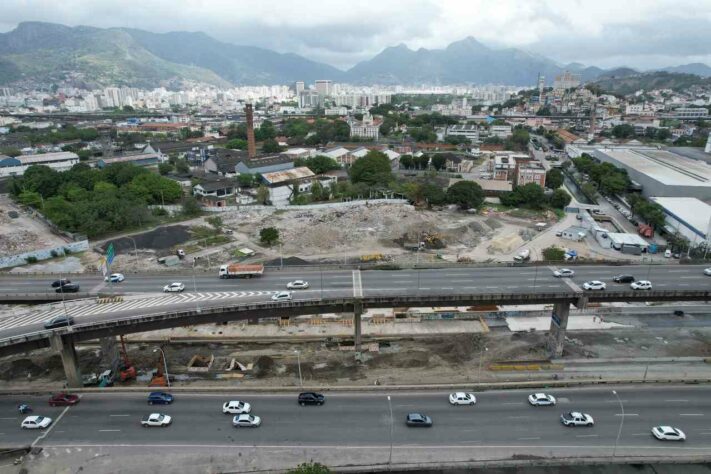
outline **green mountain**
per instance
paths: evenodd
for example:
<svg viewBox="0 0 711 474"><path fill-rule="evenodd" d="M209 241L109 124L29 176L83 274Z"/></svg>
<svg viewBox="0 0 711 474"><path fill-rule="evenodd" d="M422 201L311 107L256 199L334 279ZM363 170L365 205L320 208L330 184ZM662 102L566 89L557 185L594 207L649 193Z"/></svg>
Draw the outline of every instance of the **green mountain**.
<svg viewBox="0 0 711 474"><path fill-rule="evenodd" d="M29 22L21 24L13 31L0 35L0 82L5 84L20 80L43 84L66 82L79 85L99 86L112 85L127 85L147 88L182 80L191 80L220 85L228 85L227 81L208 69L170 62L155 55L143 47L127 32L116 29L101 29L81 26L73 28L49 23Z"/></svg>
<svg viewBox="0 0 711 474"><path fill-rule="evenodd" d="M594 82L602 90L611 93L623 95L631 94L639 90L670 89L677 91L682 91L693 86L700 86L711 87L711 78L704 78L693 74L677 73L673 73L662 71L643 73L636 73L625 70L625 74L620 74L603 76Z"/></svg>

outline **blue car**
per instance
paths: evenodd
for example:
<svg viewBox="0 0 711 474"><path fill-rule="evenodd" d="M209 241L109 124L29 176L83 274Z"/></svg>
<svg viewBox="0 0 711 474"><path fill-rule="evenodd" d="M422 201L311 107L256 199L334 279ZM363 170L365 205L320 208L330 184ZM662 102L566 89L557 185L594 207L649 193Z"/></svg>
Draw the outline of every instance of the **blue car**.
<svg viewBox="0 0 711 474"><path fill-rule="evenodd" d="M170 404L173 402L174 398L172 395L164 392L151 392L148 397L148 404L152 405L155 404Z"/></svg>

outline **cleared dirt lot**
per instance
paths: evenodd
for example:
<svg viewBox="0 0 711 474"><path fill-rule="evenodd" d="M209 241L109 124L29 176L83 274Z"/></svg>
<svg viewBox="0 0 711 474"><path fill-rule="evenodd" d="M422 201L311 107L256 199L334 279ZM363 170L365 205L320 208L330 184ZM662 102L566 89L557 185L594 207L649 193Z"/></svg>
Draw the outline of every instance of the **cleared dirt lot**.
<svg viewBox="0 0 711 474"><path fill-rule="evenodd" d="M68 242L64 238L55 234L41 221L22 211L20 207L16 206L7 195L0 195L0 255L14 255L39 249L59 246ZM18 213L18 218L10 218L9 213L13 211Z"/></svg>

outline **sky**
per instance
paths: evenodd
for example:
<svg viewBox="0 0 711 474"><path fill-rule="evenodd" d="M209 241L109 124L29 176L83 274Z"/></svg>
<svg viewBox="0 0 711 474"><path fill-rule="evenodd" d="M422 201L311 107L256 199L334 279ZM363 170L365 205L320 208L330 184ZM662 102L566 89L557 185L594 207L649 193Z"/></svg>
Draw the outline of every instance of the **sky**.
<svg viewBox="0 0 711 474"><path fill-rule="evenodd" d="M121 27L139 28L155 32L180 31L202 31L222 41L264 47L284 53L290 52L343 69L373 57L387 47L404 44L413 49L446 47L449 43L471 36L494 48L514 47L546 56L563 64L573 62L602 67L630 66L639 69L650 69L696 62L711 63L711 0L61 0L0 0L0 32L12 31L21 21L48 21L72 26Z"/></svg>

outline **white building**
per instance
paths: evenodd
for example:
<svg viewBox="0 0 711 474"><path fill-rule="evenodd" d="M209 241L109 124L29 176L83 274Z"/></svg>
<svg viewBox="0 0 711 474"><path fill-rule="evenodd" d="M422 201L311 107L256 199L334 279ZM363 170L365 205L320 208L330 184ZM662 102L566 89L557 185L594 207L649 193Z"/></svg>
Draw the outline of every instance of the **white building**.
<svg viewBox="0 0 711 474"><path fill-rule="evenodd" d="M375 121L369 113L363 115L363 120L359 122L354 120L349 121L350 129L350 138L359 138L370 139L377 141L379 137L379 129L380 123Z"/></svg>
<svg viewBox="0 0 711 474"><path fill-rule="evenodd" d="M665 214L665 220L666 226L670 231L677 232L688 240L694 245L709 239L711 231L711 206L700 200L695 198L677 197L651 197L650 199L661 206Z"/></svg>
<svg viewBox="0 0 711 474"><path fill-rule="evenodd" d="M54 153L49 153L33 155L23 155L14 158L0 155L0 177L17 176L22 176L29 166L36 165L42 165L50 167L57 171L66 171L76 164L80 161L78 155L72 152L56 152Z"/></svg>
<svg viewBox="0 0 711 474"><path fill-rule="evenodd" d="M495 136L504 139L512 135L512 127L509 125L491 125L489 129L490 136Z"/></svg>
<svg viewBox="0 0 711 474"><path fill-rule="evenodd" d="M479 141L479 133L478 126L474 125L452 125L447 127L445 135L448 136L452 136L463 137L469 140L473 143Z"/></svg>

